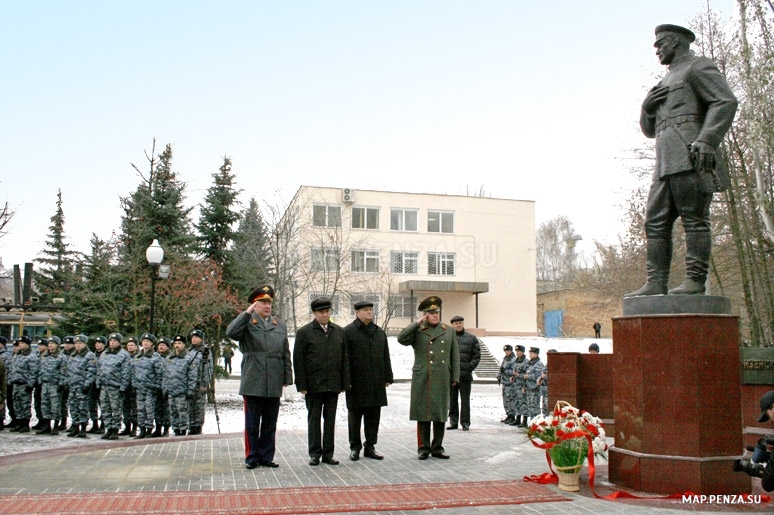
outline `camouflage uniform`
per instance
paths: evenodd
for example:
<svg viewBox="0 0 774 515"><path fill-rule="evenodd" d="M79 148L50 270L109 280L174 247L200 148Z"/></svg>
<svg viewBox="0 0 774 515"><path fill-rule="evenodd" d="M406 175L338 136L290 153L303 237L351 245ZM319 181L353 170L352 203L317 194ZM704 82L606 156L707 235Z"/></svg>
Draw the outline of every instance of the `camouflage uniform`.
<svg viewBox="0 0 774 515"><path fill-rule="evenodd" d="M33 351L28 347L22 351L20 346L18 351L13 360L11 375L11 382L14 386L13 391L13 400L15 413L18 421L17 427L23 432L28 432L32 408L31 404L32 400L32 395L36 382L37 384L40 363L37 351Z"/></svg>
<svg viewBox="0 0 774 515"><path fill-rule="evenodd" d="M62 392L67 381L66 368L68 357L60 350L57 347L54 352L48 352L44 353L40 360L40 382L42 386L41 403L42 415L45 425L43 429L46 433L52 432L48 426L50 420L55 421L55 431L61 414L61 398Z"/></svg>
<svg viewBox="0 0 774 515"><path fill-rule="evenodd" d="M157 428L162 427L164 432L159 436L168 436L168 432L170 425L169 402L168 394L162 388L159 392L156 405L155 419ZM157 353L160 359L160 386L163 382L163 378L165 373L167 361L170 351L166 350L165 352L159 351ZM161 338L159 342L163 341L170 349L172 344L170 340L166 338Z"/></svg>
<svg viewBox="0 0 774 515"><path fill-rule="evenodd" d="M541 413L540 406L540 391L537 382L537 380L542 374L544 366L538 357L530 359L527 363L526 368L526 373L528 377L526 379L527 405L527 414L531 419Z"/></svg>
<svg viewBox="0 0 774 515"><path fill-rule="evenodd" d="M133 373L130 371L129 383L124 394L123 411L123 417L125 428L119 435L128 435L135 436L138 423L137 398L137 392L132 380ZM129 363L133 368L135 360L140 351L128 352L130 358ZM133 342L140 347L136 338L130 337L126 343Z"/></svg>
<svg viewBox="0 0 774 515"><path fill-rule="evenodd" d="M96 378L96 355L86 347L80 351L76 350L70 357L66 364L67 376L67 380L69 387L69 406L72 423L71 431L78 426L82 424L84 429L89 420L89 393Z"/></svg>
<svg viewBox="0 0 774 515"><path fill-rule="evenodd" d="M196 363L192 361L188 353L183 348L179 353L172 351L167 359L162 382L163 391L168 395L171 425L177 435L185 434L189 426L189 400L193 395L196 385L197 376L196 371Z"/></svg>
<svg viewBox="0 0 774 515"><path fill-rule="evenodd" d="M187 350L192 360L196 362L196 388L194 392L194 397L189 404L189 413L191 434L201 434L201 429L204 424L206 407L207 393L210 388L213 369L212 368L212 357L209 352L209 348L205 349L206 345L202 342L197 346L191 344ZM204 335L199 331L193 331L192 336L198 333L201 338Z"/></svg>
<svg viewBox="0 0 774 515"><path fill-rule="evenodd" d="M527 359L525 355L520 356L516 355L514 384L516 387L516 417L528 417L526 383L523 376L526 372Z"/></svg>
<svg viewBox="0 0 774 515"><path fill-rule="evenodd" d="M547 365L545 365L543 373L541 377L542 378L539 387L541 399L541 411L542 415L547 416L548 414L548 372Z"/></svg>
<svg viewBox="0 0 774 515"><path fill-rule="evenodd" d="M121 426L123 406L127 400L124 395L130 383L132 370L131 365L131 358L128 352L121 348L109 346L102 354L99 360L97 375L97 387L101 388L100 401L103 419L107 432L103 439L115 439ZM110 340L121 341L121 334L114 333L110 335Z"/></svg>
<svg viewBox="0 0 774 515"><path fill-rule="evenodd" d="M69 383L66 382L61 397L61 409L59 430L66 429L69 410ZM67 367L71 358L75 355L76 351L74 347L69 349L64 345L74 343L74 336L66 336L62 341L63 345L62 352L65 357L65 375L67 379Z"/></svg>
<svg viewBox="0 0 774 515"><path fill-rule="evenodd" d="M515 363L515 357L512 353L510 356L505 356L501 364L500 370L497 377L502 389L503 405L507 416L507 420L514 418L516 411L516 395L514 383L511 380L513 375Z"/></svg>
<svg viewBox="0 0 774 515"><path fill-rule="evenodd" d="M132 382L136 390L138 425L141 431L140 436L144 437L146 432L150 433L153 429L158 393L161 386L161 376L163 369L160 356L151 347L147 351L143 350L138 352L133 365Z"/></svg>
<svg viewBox="0 0 774 515"><path fill-rule="evenodd" d="M89 414L92 421L92 427L89 431L89 433L96 434L105 434L104 423L101 415L100 402L101 390L95 382L95 386L91 389L89 399ZM94 352L97 359L97 366L99 369L99 361L101 356L104 352L107 345L106 337L100 336L96 339ZM97 342L102 343L103 347L99 351L96 347Z"/></svg>
<svg viewBox="0 0 774 515"><path fill-rule="evenodd" d="M12 357L12 352L4 345L8 341L2 336L4 344L0 349L0 360L3 360L5 374L2 380L2 384L0 386L3 390L3 401L0 405L0 429L5 428L4 423L6 416L6 405L7 403L12 406L12 402L7 402L10 394L8 387L10 383L10 372L9 370Z"/></svg>

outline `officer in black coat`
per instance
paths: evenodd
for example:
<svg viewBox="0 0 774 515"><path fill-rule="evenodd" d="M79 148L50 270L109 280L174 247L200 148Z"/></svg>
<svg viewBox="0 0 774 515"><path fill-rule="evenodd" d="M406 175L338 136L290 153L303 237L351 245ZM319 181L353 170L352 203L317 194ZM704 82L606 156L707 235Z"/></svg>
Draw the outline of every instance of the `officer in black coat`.
<svg viewBox="0 0 774 515"><path fill-rule="evenodd" d="M476 336L464 330L464 318L458 315L451 318L451 324L457 334L460 362L460 379L458 385L451 385L450 409L449 416L450 424L447 429L452 430L458 429L458 421L464 431L470 430L470 397L473 379L473 372L480 362L481 355L480 344Z"/></svg>
<svg viewBox="0 0 774 515"><path fill-rule="evenodd" d="M335 419L339 394L350 384L347 351L343 329L330 321L331 301L326 298L319 298L311 301L311 309L314 314L314 320L300 328L296 335L293 353L293 364L296 376L296 388L304 395L308 412L308 448L311 466L318 466L321 461L329 465L335 465L339 463L334 457ZM324 420L324 427L321 429L321 416Z"/></svg>
<svg viewBox="0 0 774 515"><path fill-rule="evenodd" d="M354 304L356 319L344 328L349 360L350 378L351 384L346 393L350 450L350 460L357 461L363 445L360 432L361 420L364 424L365 444L364 456L379 461L384 457L375 451L380 421L381 407L387 405L386 387L393 383L393 379L388 342L386 333L373 322L373 302L361 301Z"/></svg>

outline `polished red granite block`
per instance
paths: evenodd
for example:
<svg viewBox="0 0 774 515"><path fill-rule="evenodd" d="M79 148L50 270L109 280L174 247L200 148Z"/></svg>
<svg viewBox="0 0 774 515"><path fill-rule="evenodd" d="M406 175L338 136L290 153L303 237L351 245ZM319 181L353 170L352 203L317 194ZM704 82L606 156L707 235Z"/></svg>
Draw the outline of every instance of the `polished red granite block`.
<svg viewBox="0 0 774 515"><path fill-rule="evenodd" d="M708 474L722 463L730 478L732 459L741 454L743 441L741 421L738 337L738 318L730 315L649 315L617 318L613 320L614 356L614 375L615 448L658 457L623 458L613 451L610 469L610 481L646 491L672 492L677 484L700 493L735 493L730 488L737 484L738 479L723 479L721 474ZM728 460L713 461L727 456ZM639 480L632 479L639 473Z"/></svg>

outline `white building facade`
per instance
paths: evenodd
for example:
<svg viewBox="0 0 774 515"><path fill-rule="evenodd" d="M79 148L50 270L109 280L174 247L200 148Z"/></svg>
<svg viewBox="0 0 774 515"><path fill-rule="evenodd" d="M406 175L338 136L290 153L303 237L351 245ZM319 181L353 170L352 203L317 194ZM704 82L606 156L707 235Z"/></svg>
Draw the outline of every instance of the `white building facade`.
<svg viewBox="0 0 774 515"><path fill-rule="evenodd" d="M311 319L309 304L314 297L325 296L333 300L333 319L344 326L354 318L353 303L361 299L373 302L377 323L393 334L422 315L416 309L420 300L435 294L443 300L442 320L448 322L452 316L463 315L467 327L482 335L536 335L536 283L534 202L528 201L449 195L408 193L301 186L297 192L275 232L275 244L283 262L277 264L286 278L278 288L285 290L278 298L288 319L293 313L299 326Z"/></svg>

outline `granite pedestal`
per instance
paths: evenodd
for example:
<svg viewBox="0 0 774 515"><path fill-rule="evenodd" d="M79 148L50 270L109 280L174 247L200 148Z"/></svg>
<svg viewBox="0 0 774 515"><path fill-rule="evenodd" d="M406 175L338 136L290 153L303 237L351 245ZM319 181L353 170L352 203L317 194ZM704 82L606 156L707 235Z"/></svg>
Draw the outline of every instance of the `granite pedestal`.
<svg viewBox="0 0 774 515"><path fill-rule="evenodd" d="M666 494L689 491L699 494L736 494L750 491L751 483L748 475L732 472L732 461L741 455L743 447L742 421L740 404L741 388L739 372L738 317L728 314L730 305L726 299L708 296L656 296L624 299L624 316L613 319L615 445L609 450L609 478L614 483L634 490ZM674 306L684 306L690 302L691 314Z"/></svg>

